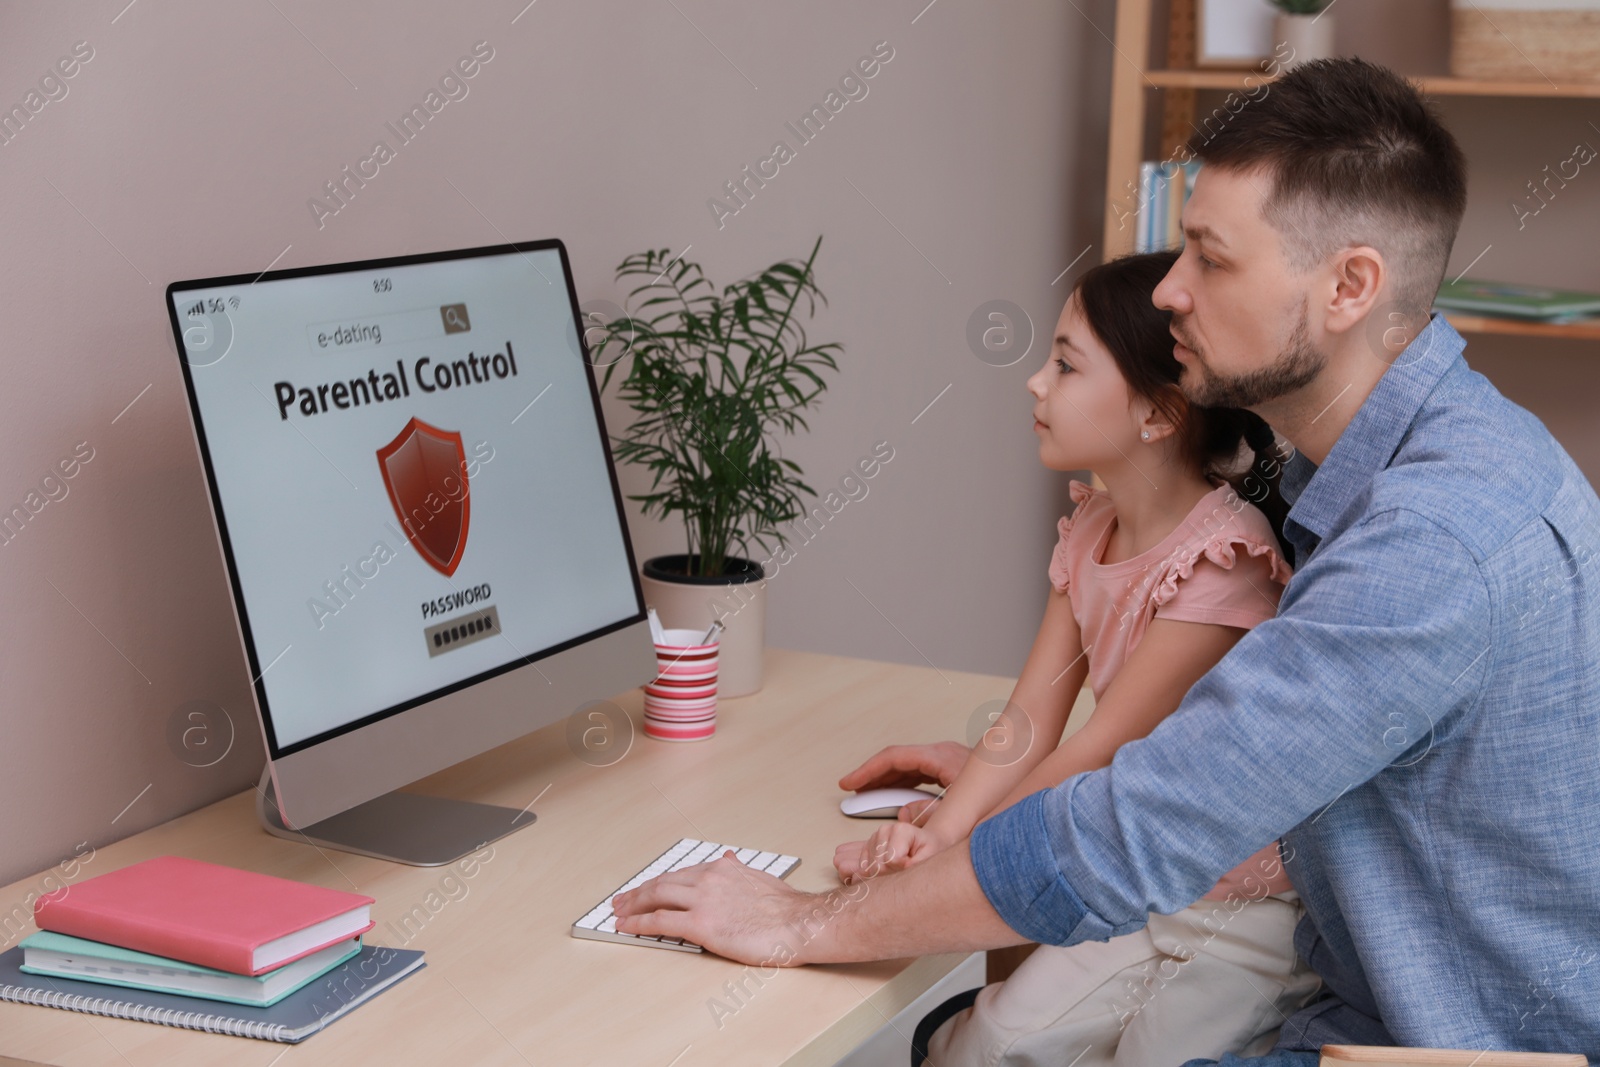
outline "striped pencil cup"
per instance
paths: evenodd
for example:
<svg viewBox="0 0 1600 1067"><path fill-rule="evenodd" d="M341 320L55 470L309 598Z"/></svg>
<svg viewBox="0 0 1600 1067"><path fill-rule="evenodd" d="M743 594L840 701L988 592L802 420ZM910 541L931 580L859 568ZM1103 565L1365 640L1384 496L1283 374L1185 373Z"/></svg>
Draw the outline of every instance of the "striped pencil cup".
<svg viewBox="0 0 1600 1067"><path fill-rule="evenodd" d="M658 662L658 676L644 687L644 733L648 737L666 741L692 741L706 739L714 735L719 641L703 644L704 632L688 629L664 629L662 641L655 643Z"/></svg>

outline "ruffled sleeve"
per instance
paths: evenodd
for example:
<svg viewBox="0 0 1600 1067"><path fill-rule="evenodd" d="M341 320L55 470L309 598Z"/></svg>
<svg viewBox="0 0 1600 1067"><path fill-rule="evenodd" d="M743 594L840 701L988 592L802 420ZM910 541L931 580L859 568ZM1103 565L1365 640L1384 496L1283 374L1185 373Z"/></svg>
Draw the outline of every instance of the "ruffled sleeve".
<svg viewBox="0 0 1600 1067"><path fill-rule="evenodd" d="M1082 514L1087 502L1094 498L1096 490L1086 483L1074 479L1069 482L1069 496L1076 506L1072 516L1057 519L1058 541L1052 553L1048 574L1052 587L1058 592L1068 592L1070 585L1070 571L1074 551L1069 539L1075 521Z"/></svg>
<svg viewBox="0 0 1600 1067"><path fill-rule="evenodd" d="M1166 563L1164 571L1155 584L1151 597L1157 618L1235 626L1247 629L1276 615L1278 600L1293 572L1270 537L1270 531L1256 532L1236 528L1221 531L1186 546Z"/></svg>

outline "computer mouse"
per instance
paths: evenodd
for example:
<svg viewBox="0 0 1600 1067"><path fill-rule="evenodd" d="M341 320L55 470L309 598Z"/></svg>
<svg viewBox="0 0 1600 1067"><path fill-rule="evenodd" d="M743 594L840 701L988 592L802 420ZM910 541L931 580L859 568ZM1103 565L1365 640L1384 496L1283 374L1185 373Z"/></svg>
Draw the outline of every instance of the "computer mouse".
<svg viewBox="0 0 1600 1067"><path fill-rule="evenodd" d="M896 818L901 807L917 801L935 799L936 795L923 790L908 788L881 788L862 791L846 797L840 803L841 810L845 815L858 818Z"/></svg>

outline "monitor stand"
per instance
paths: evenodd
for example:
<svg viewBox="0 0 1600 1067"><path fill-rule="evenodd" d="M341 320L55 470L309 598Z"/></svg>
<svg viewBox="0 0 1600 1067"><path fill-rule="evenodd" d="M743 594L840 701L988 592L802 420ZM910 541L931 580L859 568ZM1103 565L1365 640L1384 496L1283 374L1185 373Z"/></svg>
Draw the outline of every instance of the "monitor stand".
<svg viewBox="0 0 1600 1067"><path fill-rule="evenodd" d="M532 811L398 791L393 791L299 830L285 826L275 797L269 767L264 769L256 794L257 815L268 833L288 840L321 846L415 866L441 866L452 862L536 821Z"/></svg>

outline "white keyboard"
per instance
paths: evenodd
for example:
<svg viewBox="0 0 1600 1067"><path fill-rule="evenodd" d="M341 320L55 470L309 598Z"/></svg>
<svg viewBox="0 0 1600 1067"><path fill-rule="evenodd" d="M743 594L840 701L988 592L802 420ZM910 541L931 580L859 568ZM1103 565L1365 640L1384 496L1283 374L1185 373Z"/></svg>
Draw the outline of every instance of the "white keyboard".
<svg viewBox="0 0 1600 1067"><path fill-rule="evenodd" d="M681 939L636 935L618 931L611 901L614 896L633 889L657 875L714 860L730 849L734 849L738 860L753 869L784 878L801 863L797 857L686 838L679 841L631 879L611 893L572 926L571 933L574 937L692 952L703 952L702 946Z"/></svg>

